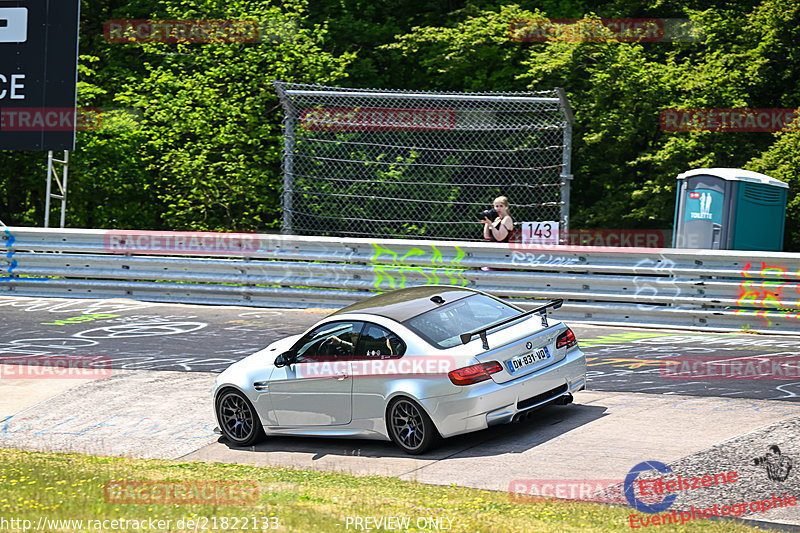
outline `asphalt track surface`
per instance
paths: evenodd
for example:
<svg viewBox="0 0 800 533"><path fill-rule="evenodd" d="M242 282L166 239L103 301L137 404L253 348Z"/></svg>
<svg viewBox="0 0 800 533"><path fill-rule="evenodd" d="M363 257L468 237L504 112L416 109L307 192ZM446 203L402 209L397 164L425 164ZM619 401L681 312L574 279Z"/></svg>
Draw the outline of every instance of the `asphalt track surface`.
<svg viewBox="0 0 800 533"><path fill-rule="evenodd" d="M557 482L568 489L577 483L614 484L617 504L628 505L619 489L632 468L643 461L661 461L683 478L736 471L740 480L735 484L681 492L670 509L681 510L800 494L800 378L727 380L677 379L664 375L665 361L674 363L700 357L729 360L757 357L771 361L788 360L800 354L800 338L787 336L689 332L672 330L601 327L571 323L589 363L589 390L577 393L574 405L545 407L532 419L447 439L426 456L408 457L389 442L351 439L281 437L268 439L252 448L236 448L215 434L210 392L215 376L230 364L287 335L300 333L330 312L154 304L127 300L102 300L0 297L0 447L158 458L286 466L394 476L434 484L452 484L532 495L534 484ZM109 357L113 371L105 379L9 379L7 358L68 355ZM742 517L779 530L800 522L800 505L764 511L750 511ZM789 470L776 482L762 462L772 446L779 446ZM619 524L620 530L630 530L627 522Z"/></svg>
<svg viewBox="0 0 800 533"><path fill-rule="evenodd" d="M120 300L100 300L0 297L0 359L37 356L102 356L111 359L113 370L221 372L231 364L283 337L300 333L324 317L329 311L174 305ZM665 362L691 362L712 358L720 361L759 357L774 361L779 359L794 360L800 356L800 337L631 328L589 326L571 323L588 361L590 390L794 401L800 401L800 379L789 372L778 379L693 379L687 374L674 375L666 372Z"/></svg>

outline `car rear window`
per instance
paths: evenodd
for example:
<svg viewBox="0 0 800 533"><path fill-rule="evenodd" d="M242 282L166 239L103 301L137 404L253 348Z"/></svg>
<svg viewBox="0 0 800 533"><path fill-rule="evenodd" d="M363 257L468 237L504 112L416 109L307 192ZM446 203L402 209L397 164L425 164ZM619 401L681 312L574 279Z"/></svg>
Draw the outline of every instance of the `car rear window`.
<svg viewBox="0 0 800 533"><path fill-rule="evenodd" d="M476 294L431 310L405 321L404 325L432 344L442 348L450 348L461 343L460 335L478 329L494 322L520 314L521 311L496 299L480 294Z"/></svg>

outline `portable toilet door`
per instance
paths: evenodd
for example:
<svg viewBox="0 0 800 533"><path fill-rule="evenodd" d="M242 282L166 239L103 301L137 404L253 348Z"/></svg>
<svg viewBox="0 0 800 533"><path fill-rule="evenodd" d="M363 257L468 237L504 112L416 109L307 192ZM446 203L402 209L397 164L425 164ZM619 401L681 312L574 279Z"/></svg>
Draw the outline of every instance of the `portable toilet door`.
<svg viewBox="0 0 800 533"><path fill-rule="evenodd" d="M685 172L678 176L673 246L677 248L782 251L788 184L760 173L738 169L722 168L704 168Z"/></svg>

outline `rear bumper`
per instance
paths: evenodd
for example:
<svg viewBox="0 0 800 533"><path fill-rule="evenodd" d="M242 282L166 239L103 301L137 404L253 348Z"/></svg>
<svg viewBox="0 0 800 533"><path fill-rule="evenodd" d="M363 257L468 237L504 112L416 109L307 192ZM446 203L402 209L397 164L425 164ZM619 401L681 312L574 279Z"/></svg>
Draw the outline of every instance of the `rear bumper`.
<svg viewBox="0 0 800 533"><path fill-rule="evenodd" d="M431 398L422 402L442 436L447 437L483 429L493 425L511 422L519 416L586 387L586 358L578 347L567 353L564 359L539 371L510 382L499 384L492 381L486 381L479 384L465 387L464 393L445 397Z"/></svg>

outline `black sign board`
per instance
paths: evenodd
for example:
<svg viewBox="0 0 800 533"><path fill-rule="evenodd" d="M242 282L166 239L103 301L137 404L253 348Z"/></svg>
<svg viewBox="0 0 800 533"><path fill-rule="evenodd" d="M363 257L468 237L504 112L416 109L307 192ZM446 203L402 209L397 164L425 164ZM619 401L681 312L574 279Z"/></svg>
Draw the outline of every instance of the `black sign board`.
<svg viewBox="0 0 800 533"><path fill-rule="evenodd" d="M74 149L79 10L80 0L0 0L0 150L51 150Z"/></svg>

